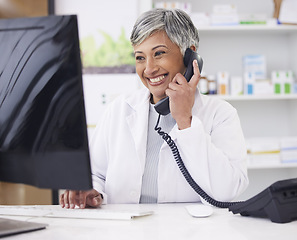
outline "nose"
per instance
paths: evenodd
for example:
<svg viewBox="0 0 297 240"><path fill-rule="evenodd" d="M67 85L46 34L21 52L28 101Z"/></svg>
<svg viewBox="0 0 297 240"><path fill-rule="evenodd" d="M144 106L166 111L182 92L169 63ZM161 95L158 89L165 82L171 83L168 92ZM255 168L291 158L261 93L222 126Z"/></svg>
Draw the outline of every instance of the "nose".
<svg viewBox="0 0 297 240"><path fill-rule="evenodd" d="M144 71L145 75L150 76L154 75L158 70L159 69L154 59L152 58L148 58L146 62L145 69Z"/></svg>

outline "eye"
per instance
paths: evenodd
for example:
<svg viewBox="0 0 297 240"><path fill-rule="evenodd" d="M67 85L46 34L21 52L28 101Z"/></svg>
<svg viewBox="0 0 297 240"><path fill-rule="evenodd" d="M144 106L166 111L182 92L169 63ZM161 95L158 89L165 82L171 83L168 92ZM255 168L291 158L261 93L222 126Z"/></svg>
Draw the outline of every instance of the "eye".
<svg viewBox="0 0 297 240"><path fill-rule="evenodd" d="M137 56L135 57L136 61L140 61L144 60L144 57L142 56Z"/></svg>
<svg viewBox="0 0 297 240"><path fill-rule="evenodd" d="M155 53L156 58L157 57L160 56L166 52L164 51L158 51L156 52Z"/></svg>

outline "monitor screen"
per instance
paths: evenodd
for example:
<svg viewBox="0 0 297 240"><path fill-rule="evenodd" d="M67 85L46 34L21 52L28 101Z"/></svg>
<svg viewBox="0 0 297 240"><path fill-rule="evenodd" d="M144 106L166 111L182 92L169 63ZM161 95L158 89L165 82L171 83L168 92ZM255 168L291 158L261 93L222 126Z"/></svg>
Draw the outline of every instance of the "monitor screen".
<svg viewBox="0 0 297 240"><path fill-rule="evenodd" d="M12 19L0 19L0 158L0 181L29 184L40 188L59 189L77 189L84 190L92 188L91 171L89 157L87 131L82 84L82 74L77 23L77 16L52 16L32 18Z"/></svg>

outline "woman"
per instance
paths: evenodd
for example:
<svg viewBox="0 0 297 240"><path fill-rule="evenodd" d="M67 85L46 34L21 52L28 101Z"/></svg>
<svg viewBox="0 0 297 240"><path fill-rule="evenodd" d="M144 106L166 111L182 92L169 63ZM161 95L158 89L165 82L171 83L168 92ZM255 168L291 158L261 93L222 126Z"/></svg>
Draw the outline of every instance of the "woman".
<svg viewBox="0 0 297 240"><path fill-rule="evenodd" d="M154 129L158 116L153 105L168 95L171 113L161 117L160 124L162 130L168 133L175 142L185 165L193 178L207 194L219 201L230 201L245 189L248 183L246 164L246 152L244 138L236 110L225 101L201 95L197 87L200 77L197 61L193 61L194 74L188 83L183 75L186 69L183 60L183 56L187 47L197 52L199 40L198 32L187 14L179 10L154 9L141 15L135 24L130 38L134 51L136 63L136 71L145 88L140 90L129 96L122 96L111 103L104 115L103 120L97 128L90 146L94 189L86 192L80 191L65 191L60 198L61 207L72 208L76 205L82 208L86 206L96 207L103 203L151 203L174 202L197 202L202 200L197 193L191 188L179 170L169 147Z"/></svg>

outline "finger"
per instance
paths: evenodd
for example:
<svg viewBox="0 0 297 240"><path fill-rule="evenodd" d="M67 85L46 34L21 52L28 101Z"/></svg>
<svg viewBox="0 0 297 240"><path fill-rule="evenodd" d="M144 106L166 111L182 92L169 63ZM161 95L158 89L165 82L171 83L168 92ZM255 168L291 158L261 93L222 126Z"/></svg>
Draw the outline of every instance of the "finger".
<svg viewBox="0 0 297 240"><path fill-rule="evenodd" d="M101 195L98 196L94 198L93 197L92 206L94 207L98 207L102 204L103 200L101 197Z"/></svg>
<svg viewBox="0 0 297 240"><path fill-rule="evenodd" d="M198 65L198 61L195 59L193 62L193 71L194 73L189 83L191 86L196 87L197 87L198 83L200 79L200 73Z"/></svg>
<svg viewBox="0 0 297 240"><path fill-rule="evenodd" d="M64 193L63 200L64 198L64 204L65 208L69 208L69 192L67 189Z"/></svg>
<svg viewBox="0 0 297 240"><path fill-rule="evenodd" d="M172 82L178 83L180 85L188 83L187 82L186 78L180 73L177 73Z"/></svg>
<svg viewBox="0 0 297 240"><path fill-rule="evenodd" d="M65 206L64 197L64 193L60 195L59 200L60 205L63 209Z"/></svg>
<svg viewBox="0 0 297 240"><path fill-rule="evenodd" d="M176 74L176 75L170 83L169 82L168 88L172 90L177 91L180 87L180 85L182 85L186 83L187 83L187 82L183 75L179 73Z"/></svg>
<svg viewBox="0 0 297 240"><path fill-rule="evenodd" d="M201 74L199 69L198 60L196 59L194 59L193 64L194 74L201 76L199 75Z"/></svg>
<svg viewBox="0 0 297 240"><path fill-rule="evenodd" d="M101 205L103 201L102 197L101 199L101 194L95 190L91 190L88 195L87 197L86 204L89 206L93 207L97 207Z"/></svg>
<svg viewBox="0 0 297 240"><path fill-rule="evenodd" d="M71 209L75 208L77 193L76 191L69 191L69 198L68 196L69 202L69 206Z"/></svg>
<svg viewBox="0 0 297 240"><path fill-rule="evenodd" d="M79 207L81 208L85 208L86 204L86 195L87 195L85 191L79 191L79 201L78 199L79 203Z"/></svg>
<svg viewBox="0 0 297 240"><path fill-rule="evenodd" d="M175 82L170 82L168 85L168 86L167 90L176 91L178 90L180 86L178 86L180 85Z"/></svg>

